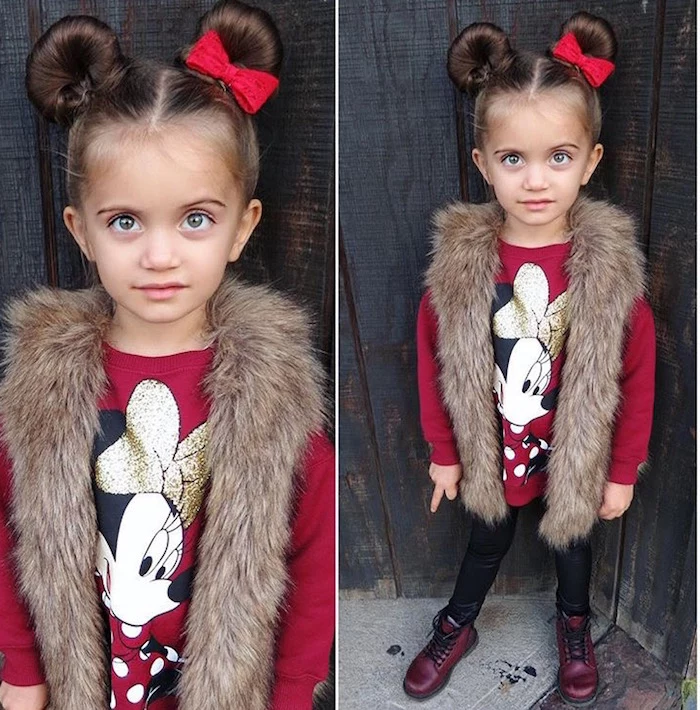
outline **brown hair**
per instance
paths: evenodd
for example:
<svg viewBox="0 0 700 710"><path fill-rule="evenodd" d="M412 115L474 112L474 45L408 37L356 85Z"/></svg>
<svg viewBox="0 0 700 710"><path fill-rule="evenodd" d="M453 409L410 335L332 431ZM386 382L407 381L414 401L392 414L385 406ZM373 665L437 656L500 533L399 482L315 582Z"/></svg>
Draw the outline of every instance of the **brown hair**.
<svg viewBox="0 0 700 710"><path fill-rule="evenodd" d="M45 118L69 128L67 158L67 186L69 201L80 204L88 176L88 164L105 141L98 140L114 128L150 135L169 125L180 125L188 119L187 127L212 141L241 185L246 202L252 197L257 182L259 167L259 150L252 118L240 108L233 97L215 80L189 69L183 64L193 45L179 51L175 66L124 57L115 33L108 25L90 16L67 16L52 25L35 44L27 60L26 87L30 99ZM268 14L236 0L220 0L200 21L194 41L211 29L218 33L231 62L239 66L261 70L279 76L282 59L282 45L276 26Z"/></svg>
<svg viewBox="0 0 700 710"><path fill-rule="evenodd" d="M448 72L455 85L475 98L474 115L474 137L476 146L482 148L485 133L489 124L490 111L498 100L504 98L529 98L541 93L556 91L580 113L583 124L589 132L593 143L597 143L601 126L601 111L598 93L582 74L578 67L553 57L551 53L553 45L542 55L513 50L507 36L501 28L489 23L475 23L465 28L453 42L448 53ZM617 53L617 43L613 29L606 20L585 12L578 12L563 24L560 31L560 38L570 32L574 35L584 54L612 61Z"/></svg>

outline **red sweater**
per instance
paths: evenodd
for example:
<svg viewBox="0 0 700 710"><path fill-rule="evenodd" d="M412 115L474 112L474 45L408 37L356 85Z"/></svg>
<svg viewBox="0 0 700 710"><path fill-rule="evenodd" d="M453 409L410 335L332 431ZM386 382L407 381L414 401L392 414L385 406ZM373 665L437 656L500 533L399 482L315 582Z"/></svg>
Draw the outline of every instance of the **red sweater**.
<svg viewBox="0 0 700 710"><path fill-rule="evenodd" d="M570 243L534 248L516 246L500 241L499 248L502 268L496 279L496 297L492 311L492 329L495 355L494 402L501 416L503 428L503 473L506 502L521 507L546 491L546 466L556 408L556 396L565 355L566 316L562 321L567 305L565 262L570 252ZM655 350L655 334L651 309L645 300L639 299L633 308L626 339L621 380L621 400L613 438L609 480L620 484L636 484L638 466L647 456L653 413ZM432 446L431 461L441 465L457 464L460 460L449 417L441 398L439 379L440 369L437 353L438 322L428 294L420 302L417 330L418 376L421 424L425 438Z"/></svg>
<svg viewBox="0 0 700 710"><path fill-rule="evenodd" d="M143 708L147 695L154 710L176 710L177 704L171 693L185 643L184 624L189 604L189 583L206 500L205 487L208 472L197 462L197 437L204 433L209 404L198 387L214 355L212 349L159 357L130 356L105 345L105 366L111 387L99 405L103 433L95 443L93 460L100 541L97 587L109 619L112 643L111 673L112 689L111 707ZM311 710L313 687L327 675L335 618L334 450L325 436L319 432L309 440L302 479L294 503L291 549L288 558L290 585L283 609L277 644L272 709ZM11 558L12 540L7 514L11 495L11 461L0 447L0 651L6 655L1 679L21 687L44 682L28 613L17 593ZM179 461L185 483L179 495L171 484L164 495L154 494L148 482L142 494L133 495L132 468L142 478L171 461ZM157 458L157 466L149 467L149 456Z"/></svg>

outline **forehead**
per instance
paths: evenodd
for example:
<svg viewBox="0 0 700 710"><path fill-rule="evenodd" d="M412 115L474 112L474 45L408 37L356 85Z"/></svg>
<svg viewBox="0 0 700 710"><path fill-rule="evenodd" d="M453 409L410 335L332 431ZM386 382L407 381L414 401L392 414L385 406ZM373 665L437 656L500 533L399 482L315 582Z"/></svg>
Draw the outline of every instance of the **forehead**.
<svg viewBox="0 0 700 710"><path fill-rule="evenodd" d="M575 103L553 94L542 94L531 97L502 97L490 105L487 120L486 142L492 147L502 144L506 147L560 145L573 143L581 146L590 144L590 137L580 109Z"/></svg>
<svg viewBox="0 0 700 710"><path fill-rule="evenodd" d="M101 132L90 144L86 158L88 189L84 197L87 202L115 201L126 204L152 205L185 204L197 193L216 194L230 196L231 192L237 190L237 185L226 163L210 142L184 127L172 126L163 130L150 132L122 126L109 128Z"/></svg>

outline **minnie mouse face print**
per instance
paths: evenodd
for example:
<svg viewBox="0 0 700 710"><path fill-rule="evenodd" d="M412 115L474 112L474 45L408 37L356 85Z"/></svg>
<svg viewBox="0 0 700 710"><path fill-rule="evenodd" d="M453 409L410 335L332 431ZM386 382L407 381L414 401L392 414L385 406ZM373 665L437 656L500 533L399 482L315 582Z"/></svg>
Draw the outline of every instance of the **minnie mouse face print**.
<svg viewBox="0 0 700 710"><path fill-rule="evenodd" d="M98 491L98 511L115 511L116 515L108 516L116 524L104 527L99 535L97 571L103 582L102 600L110 613L128 627L137 629L156 617L177 607L183 601L181 576L172 578L183 556L184 528L177 510L161 493L132 494L124 496Z"/></svg>
<svg viewBox="0 0 700 710"><path fill-rule="evenodd" d="M550 413L556 404L556 388L550 388L554 362L562 351L568 324L568 295L566 291L549 303L549 285L543 269L536 264L525 263L518 270L512 286L499 284L493 310L493 331L496 362L494 377L494 390L503 424L504 454L503 479L507 480L509 476L522 479L524 484L532 474L544 469L548 456L549 443L532 433L532 423Z"/></svg>

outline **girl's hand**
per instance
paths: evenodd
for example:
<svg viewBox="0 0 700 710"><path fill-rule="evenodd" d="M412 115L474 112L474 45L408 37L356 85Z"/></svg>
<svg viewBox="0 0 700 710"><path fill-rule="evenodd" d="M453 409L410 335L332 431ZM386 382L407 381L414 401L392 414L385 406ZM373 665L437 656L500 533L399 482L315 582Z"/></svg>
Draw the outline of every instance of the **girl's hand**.
<svg viewBox="0 0 700 710"><path fill-rule="evenodd" d="M462 476L462 468L460 464L457 464L445 466L431 463L429 471L430 478L434 482L435 486L431 500L430 509L432 513L436 512L442 498L443 494L450 500L454 500L458 494L458 484Z"/></svg>
<svg viewBox="0 0 700 710"><path fill-rule="evenodd" d="M48 705L48 690L45 684L21 687L2 682L0 685L0 707L4 710L42 710Z"/></svg>
<svg viewBox="0 0 700 710"><path fill-rule="evenodd" d="M608 481L605 485L602 505L598 512L600 518L606 520L611 520L620 516L627 510L631 503L634 492L634 485L628 485L620 484Z"/></svg>

